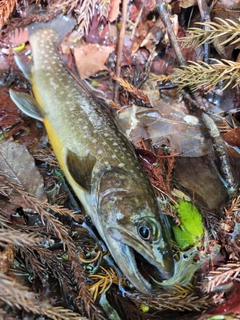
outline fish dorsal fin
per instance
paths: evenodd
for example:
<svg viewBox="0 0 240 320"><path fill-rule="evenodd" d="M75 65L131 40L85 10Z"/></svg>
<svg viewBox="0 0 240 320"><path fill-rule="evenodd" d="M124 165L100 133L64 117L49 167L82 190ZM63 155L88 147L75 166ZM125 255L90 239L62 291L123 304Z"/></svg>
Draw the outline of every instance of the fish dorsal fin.
<svg viewBox="0 0 240 320"><path fill-rule="evenodd" d="M66 162L67 168L70 174L76 183L86 192L90 193L91 191L91 182L93 167L94 167L96 162L96 158L89 153L84 157L80 157L78 156L73 152L69 150L67 151Z"/></svg>
<svg viewBox="0 0 240 320"><path fill-rule="evenodd" d="M40 106L34 98L28 94L21 92L17 92L10 89L9 92L10 96L12 100L18 107L22 112L31 117L38 120L43 121L44 115L42 111Z"/></svg>

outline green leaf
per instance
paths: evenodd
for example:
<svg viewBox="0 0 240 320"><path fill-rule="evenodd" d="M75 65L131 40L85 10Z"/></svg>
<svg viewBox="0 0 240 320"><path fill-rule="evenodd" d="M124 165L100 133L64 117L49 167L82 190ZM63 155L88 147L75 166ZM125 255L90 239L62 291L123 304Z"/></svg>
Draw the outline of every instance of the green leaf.
<svg viewBox="0 0 240 320"><path fill-rule="evenodd" d="M202 238L203 232L202 220L201 215L195 206L191 203L181 200L179 203L178 211L178 215L182 224L179 227L175 226L172 227L175 239L179 247L184 250L189 247L197 243Z"/></svg>

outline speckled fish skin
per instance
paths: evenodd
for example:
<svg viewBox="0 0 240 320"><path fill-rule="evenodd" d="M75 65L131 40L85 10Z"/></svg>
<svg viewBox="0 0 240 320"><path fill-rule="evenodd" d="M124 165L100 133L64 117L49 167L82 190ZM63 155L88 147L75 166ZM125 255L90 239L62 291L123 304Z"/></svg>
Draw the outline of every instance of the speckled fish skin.
<svg viewBox="0 0 240 320"><path fill-rule="evenodd" d="M57 49L60 40L59 33L64 24L69 24L65 32L72 29L72 20L58 18L48 24L40 23L33 24L29 28L34 65L31 75L31 79L34 95L41 109L44 124L54 151L61 167L68 181L91 218L99 233L105 242L113 258L123 273L140 292L149 294L152 290L152 286L141 274L138 269L135 257L135 251L159 271L163 279L171 278L174 268L172 254L165 228L162 219L162 214L152 188L131 146L124 136L120 133L115 124L96 101L81 90L59 57Z"/></svg>

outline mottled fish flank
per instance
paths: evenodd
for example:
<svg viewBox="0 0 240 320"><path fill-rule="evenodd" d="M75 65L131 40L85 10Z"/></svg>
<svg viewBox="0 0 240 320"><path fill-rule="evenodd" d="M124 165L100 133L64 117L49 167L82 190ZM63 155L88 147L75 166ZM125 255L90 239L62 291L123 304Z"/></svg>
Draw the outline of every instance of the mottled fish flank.
<svg viewBox="0 0 240 320"><path fill-rule="evenodd" d="M32 50L34 64L31 70L27 70L19 60L18 63L26 76L30 79L36 101L27 95L11 91L10 95L15 103L28 115L43 121L54 151L61 167L68 181L90 216L100 235L105 242L112 256L121 270L137 289L144 293L151 293L152 285L141 275L136 262L136 253L156 268L164 279L171 277L174 269L172 254L165 228L162 219L162 215L152 188L130 144L117 128L114 122L96 101L82 90L67 70L58 54L57 47L62 39L58 32L65 36L74 26L74 20L63 17L58 17L49 23L36 23L29 26L30 42Z"/></svg>

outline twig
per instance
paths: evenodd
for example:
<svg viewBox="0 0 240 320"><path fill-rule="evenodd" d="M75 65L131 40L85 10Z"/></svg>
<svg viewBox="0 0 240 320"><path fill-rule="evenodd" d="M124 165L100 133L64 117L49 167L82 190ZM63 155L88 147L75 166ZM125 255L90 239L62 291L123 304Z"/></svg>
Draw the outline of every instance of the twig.
<svg viewBox="0 0 240 320"><path fill-rule="evenodd" d="M178 59L179 64L184 66L187 65L186 61L182 54L181 50L176 37L173 31L172 25L170 19L169 20L169 15L166 9L166 3L161 0L157 0L156 2L158 11L161 18L165 26L168 33L169 38L172 46L176 55L177 61Z"/></svg>
<svg viewBox="0 0 240 320"><path fill-rule="evenodd" d="M202 21L205 22L210 22L210 9L207 4L205 0L198 0L198 5ZM209 61L210 49L209 43L208 42L204 42L204 61L207 62ZM206 25L203 26L204 30L209 30L210 28Z"/></svg>
<svg viewBox="0 0 240 320"><path fill-rule="evenodd" d="M119 36L118 50L117 53L116 72L116 76L119 77L120 77L121 70L120 65L122 56L124 41L124 37L126 26L127 16L127 12L128 0L123 0L122 9L122 15L121 28ZM115 87L114 98L114 102L117 103L118 95L118 85L116 82Z"/></svg>

